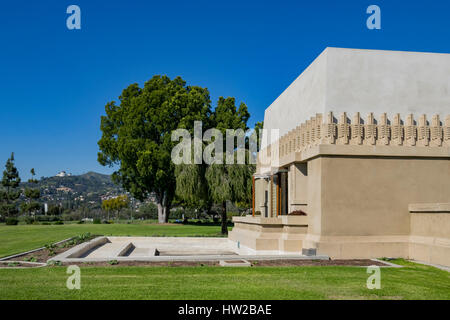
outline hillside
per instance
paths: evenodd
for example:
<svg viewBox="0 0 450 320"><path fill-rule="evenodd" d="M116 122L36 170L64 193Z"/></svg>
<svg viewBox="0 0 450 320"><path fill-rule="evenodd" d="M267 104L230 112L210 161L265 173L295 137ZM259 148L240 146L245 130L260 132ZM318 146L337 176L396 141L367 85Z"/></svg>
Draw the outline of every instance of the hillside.
<svg viewBox="0 0 450 320"><path fill-rule="evenodd" d="M54 203L54 204L59 203L65 206L72 207L77 207L81 204L86 203L90 206L96 207L100 206L102 199L124 193L123 189L112 182L111 176L94 172L89 172L84 174L71 176L59 177L45 177L41 179L37 185L30 186L34 188L39 187L41 191L41 202ZM28 187L31 185L28 182L22 183L22 187Z"/></svg>

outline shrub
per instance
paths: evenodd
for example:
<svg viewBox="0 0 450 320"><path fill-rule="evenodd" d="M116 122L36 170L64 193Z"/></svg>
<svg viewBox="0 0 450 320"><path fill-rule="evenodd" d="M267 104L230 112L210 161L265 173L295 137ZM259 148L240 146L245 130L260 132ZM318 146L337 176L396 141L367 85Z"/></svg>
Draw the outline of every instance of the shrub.
<svg viewBox="0 0 450 320"><path fill-rule="evenodd" d="M91 238L92 238L92 236L90 232L88 232L78 235L76 239L80 242L83 242Z"/></svg>
<svg viewBox="0 0 450 320"><path fill-rule="evenodd" d="M30 257L23 260L29 262L37 262L37 259L33 256Z"/></svg>
<svg viewBox="0 0 450 320"><path fill-rule="evenodd" d="M33 224L34 220L34 219L28 216L24 218L25 223L29 225L32 224Z"/></svg>
<svg viewBox="0 0 450 320"><path fill-rule="evenodd" d="M141 205L138 211L139 212L134 213L134 214L136 218L151 219L156 219L158 218L157 207L154 203L145 203Z"/></svg>
<svg viewBox="0 0 450 320"><path fill-rule="evenodd" d="M52 256L56 254L55 251L56 246L53 244L46 244L45 247L48 252L49 256Z"/></svg>
<svg viewBox="0 0 450 320"><path fill-rule="evenodd" d="M51 260L47 262L47 265L50 266L62 266L62 262L58 260L57 261L53 260Z"/></svg>
<svg viewBox="0 0 450 320"><path fill-rule="evenodd" d="M227 212L227 220L230 220L231 221L233 216L239 216L239 212Z"/></svg>
<svg viewBox="0 0 450 320"><path fill-rule="evenodd" d="M101 220L99 218L95 218L93 221L93 224L101 224Z"/></svg>
<svg viewBox="0 0 450 320"><path fill-rule="evenodd" d="M54 225L63 225L64 224L63 221L57 221L52 224Z"/></svg>
<svg viewBox="0 0 450 320"><path fill-rule="evenodd" d="M6 219L6 225L17 225L19 221L18 220L17 218L9 217L7 218Z"/></svg>
<svg viewBox="0 0 450 320"><path fill-rule="evenodd" d="M61 221L60 217L56 216L44 215L37 215L36 218L37 221L44 222L50 222Z"/></svg>
<svg viewBox="0 0 450 320"><path fill-rule="evenodd" d="M76 223L78 224L83 224L86 222L83 220L81 220Z"/></svg>
<svg viewBox="0 0 450 320"><path fill-rule="evenodd" d="M37 221L42 222L48 222L50 217L45 215L37 215L36 218Z"/></svg>
<svg viewBox="0 0 450 320"><path fill-rule="evenodd" d="M182 219L184 212L184 210L180 208L178 208L174 210L169 212L169 218L174 219ZM157 218L157 212L156 210L156 214L155 218Z"/></svg>
<svg viewBox="0 0 450 320"><path fill-rule="evenodd" d="M51 225L51 223L49 222L42 222L41 225Z"/></svg>
<svg viewBox="0 0 450 320"><path fill-rule="evenodd" d="M64 213L60 216L62 221L75 221L80 220L82 219L82 215L79 212L75 211L66 211L66 213Z"/></svg>

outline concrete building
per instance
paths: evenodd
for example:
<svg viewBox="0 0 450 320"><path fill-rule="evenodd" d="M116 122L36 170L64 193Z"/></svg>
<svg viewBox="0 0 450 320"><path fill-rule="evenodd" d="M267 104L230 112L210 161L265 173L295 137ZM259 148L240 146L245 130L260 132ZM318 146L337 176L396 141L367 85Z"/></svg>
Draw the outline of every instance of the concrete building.
<svg viewBox="0 0 450 320"><path fill-rule="evenodd" d="M64 172L66 171L62 171L55 175L57 177L63 177L72 176L72 174L68 173Z"/></svg>
<svg viewBox="0 0 450 320"><path fill-rule="evenodd" d="M228 237L241 245L259 251L285 252L328 255L333 258L360 258L401 257L450 266L450 54L444 54L327 48L265 111L263 141L254 178L253 215L233 218L235 226Z"/></svg>

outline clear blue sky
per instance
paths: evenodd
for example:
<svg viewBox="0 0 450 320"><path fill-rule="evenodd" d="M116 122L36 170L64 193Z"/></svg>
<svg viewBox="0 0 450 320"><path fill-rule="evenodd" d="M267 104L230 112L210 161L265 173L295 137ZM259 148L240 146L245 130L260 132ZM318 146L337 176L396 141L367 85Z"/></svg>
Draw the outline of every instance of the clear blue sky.
<svg viewBox="0 0 450 320"><path fill-rule="evenodd" d="M247 104L251 114L250 125L263 119L264 109L328 46L358 48L440 52L450 53L450 1L353 0L337 1L262 1L199 1L75 0L1 2L0 11L0 161L1 171L10 152L15 151L17 165L24 179L32 166L36 169L38 176L51 176L62 170L78 174L92 170L109 174L111 169L100 166L97 162L100 117L103 113L106 102L117 99L124 87L135 82L142 84L156 74L166 74L171 77L181 76L190 84L209 88L214 104L219 96L233 96ZM66 28L66 7L72 4L80 5L82 15L82 30L71 31ZM382 30L367 30L366 25L366 8L372 4L380 5L382 18Z"/></svg>

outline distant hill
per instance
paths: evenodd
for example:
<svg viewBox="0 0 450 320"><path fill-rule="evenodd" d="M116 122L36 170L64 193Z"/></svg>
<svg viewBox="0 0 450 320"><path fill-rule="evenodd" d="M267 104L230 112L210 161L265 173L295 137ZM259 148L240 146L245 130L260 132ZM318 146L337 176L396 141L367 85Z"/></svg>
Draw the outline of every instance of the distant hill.
<svg viewBox="0 0 450 320"><path fill-rule="evenodd" d="M28 182L22 183L22 187L39 187L41 190L41 202L58 203L68 202L77 204L88 203L97 207L101 204L101 199L125 193L121 187L113 183L110 175L102 174L94 172L88 172L84 174L60 177L56 176L40 178L38 185L30 185Z"/></svg>

